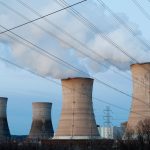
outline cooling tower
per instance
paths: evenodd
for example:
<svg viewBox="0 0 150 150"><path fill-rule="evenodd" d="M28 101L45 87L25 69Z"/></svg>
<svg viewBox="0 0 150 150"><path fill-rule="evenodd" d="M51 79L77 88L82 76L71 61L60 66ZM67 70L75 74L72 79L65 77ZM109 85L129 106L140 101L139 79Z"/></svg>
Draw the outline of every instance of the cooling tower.
<svg viewBox="0 0 150 150"><path fill-rule="evenodd" d="M128 129L135 129L139 121L147 117L150 117L150 63L143 63L141 64L135 64L131 65L132 76L133 80L133 97L131 111L129 117L127 128Z"/></svg>
<svg viewBox="0 0 150 150"><path fill-rule="evenodd" d="M71 78L67 79L62 79L63 99L63 103L61 117L58 128L55 134L54 139L90 139L99 138L99 134L96 123L93 111L92 99L93 79L87 78Z"/></svg>
<svg viewBox="0 0 150 150"><path fill-rule="evenodd" d="M7 107L7 100L9 99L2 97L0 97L0 139L4 139L8 137L10 137L10 133L7 120L7 115L6 111Z"/></svg>
<svg viewBox="0 0 150 150"><path fill-rule="evenodd" d="M44 102L36 102L32 103L33 114L32 119L32 124L31 129L29 134L29 138L36 139L47 139L52 138L54 133L51 119L51 111L52 103Z"/></svg>

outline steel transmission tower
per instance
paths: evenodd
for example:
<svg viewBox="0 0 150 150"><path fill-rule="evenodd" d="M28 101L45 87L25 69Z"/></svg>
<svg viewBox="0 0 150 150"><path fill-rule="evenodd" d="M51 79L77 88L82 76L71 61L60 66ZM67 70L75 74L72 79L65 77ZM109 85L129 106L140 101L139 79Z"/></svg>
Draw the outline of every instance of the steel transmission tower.
<svg viewBox="0 0 150 150"><path fill-rule="evenodd" d="M112 137L112 133L113 135L112 130L112 121L111 123L112 116L111 115L112 111L109 106L106 106L105 110L104 108L104 117L103 115L104 121L104 126L106 129L106 131L105 131L107 135L107 136L110 140Z"/></svg>

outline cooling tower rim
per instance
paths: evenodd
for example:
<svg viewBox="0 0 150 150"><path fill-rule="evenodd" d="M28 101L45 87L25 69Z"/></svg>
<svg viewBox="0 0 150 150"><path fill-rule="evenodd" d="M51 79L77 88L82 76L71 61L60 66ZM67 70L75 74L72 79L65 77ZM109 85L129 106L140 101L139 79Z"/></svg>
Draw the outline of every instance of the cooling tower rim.
<svg viewBox="0 0 150 150"><path fill-rule="evenodd" d="M130 65L131 67L135 65L141 65L150 64L150 62L145 62L141 63L134 63Z"/></svg>
<svg viewBox="0 0 150 150"><path fill-rule="evenodd" d="M71 77L67 78L61 79L62 81L67 80L82 79L91 80L95 80L93 78L87 77Z"/></svg>
<svg viewBox="0 0 150 150"><path fill-rule="evenodd" d="M32 106L33 105L39 104L37 105L41 104L52 105L52 102L32 102Z"/></svg>
<svg viewBox="0 0 150 150"><path fill-rule="evenodd" d="M8 98L6 97L0 97L1 100L8 100Z"/></svg>

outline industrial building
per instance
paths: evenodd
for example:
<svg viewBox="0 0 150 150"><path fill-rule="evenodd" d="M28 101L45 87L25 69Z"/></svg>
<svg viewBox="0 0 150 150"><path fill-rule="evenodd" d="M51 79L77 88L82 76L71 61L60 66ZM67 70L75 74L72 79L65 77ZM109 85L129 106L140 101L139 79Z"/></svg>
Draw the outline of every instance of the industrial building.
<svg viewBox="0 0 150 150"><path fill-rule="evenodd" d="M98 129L100 134L101 139L122 139L124 132L123 128L122 127L112 126L108 127L104 126L103 127L99 127Z"/></svg>
<svg viewBox="0 0 150 150"><path fill-rule="evenodd" d="M3 139L11 137L10 136L10 131L8 126L7 117L7 104L8 98L2 97L0 97L0 139Z"/></svg>
<svg viewBox="0 0 150 150"><path fill-rule="evenodd" d="M128 130L132 129L136 129L138 122L146 118L150 117L150 63L143 63L139 64L135 64L131 65L132 76L133 80L133 96L131 110L128 121L127 128Z"/></svg>
<svg viewBox="0 0 150 150"><path fill-rule="evenodd" d="M53 137L54 133L53 126L52 127L51 113L52 103L44 102L34 102L33 104L32 102L33 113L32 120L32 124L31 129L29 134L29 138L36 139L48 139Z"/></svg>
<svg viewBox="0 0 150 150"><path fill-rule="evenodd" d="M92 99L93 79L89 78L69 78L67 79L62 79L62 86L63 92L62 90L63 96L63 103L61 117L59 123L58 128L54 137L54 139L96 139L100 138L95 119L93 109Z"/></svg>
<svg viewBox="0 0 150 150"><path fill-rule="evenodd" d="M128 121L123 124L123 126L119 127L114 126L110 126L97 127L94 114L92 101L93 79L89 78L78 77L74 78L62 79L62 90L63 102L61 115L58 126L55 135L54 132L51 117L51 113L52 103L44 102L38 102L32 103L33 112L31 129L28 138L35 139L51 139L49 138L58 139L98 139L102 138L107 139L114 139L121 138L123 134L125 129L136 129L138 122L146 118L150 118L150 63L142 63L140 64L135 64L131 65L132 76L133 80L133 94L131 110ZM6 111L7 107L7 101L8 99L4 97L0 97L0 138L10 137L10 133L7 120L7 115Z"/></svg>

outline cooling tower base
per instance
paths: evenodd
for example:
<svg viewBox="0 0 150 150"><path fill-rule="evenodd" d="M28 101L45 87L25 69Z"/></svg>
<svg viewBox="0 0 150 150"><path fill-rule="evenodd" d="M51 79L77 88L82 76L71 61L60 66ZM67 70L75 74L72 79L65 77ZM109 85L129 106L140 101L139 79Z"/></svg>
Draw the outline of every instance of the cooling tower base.
<svg viewBox="0 0 150 150"><path fill-rule="evenodd" d="M56 136L52 139L66 139L71 140L69 139L74 139L78 140L79 138L79 140L84 139L100 139L100 136Z"/></svg>

